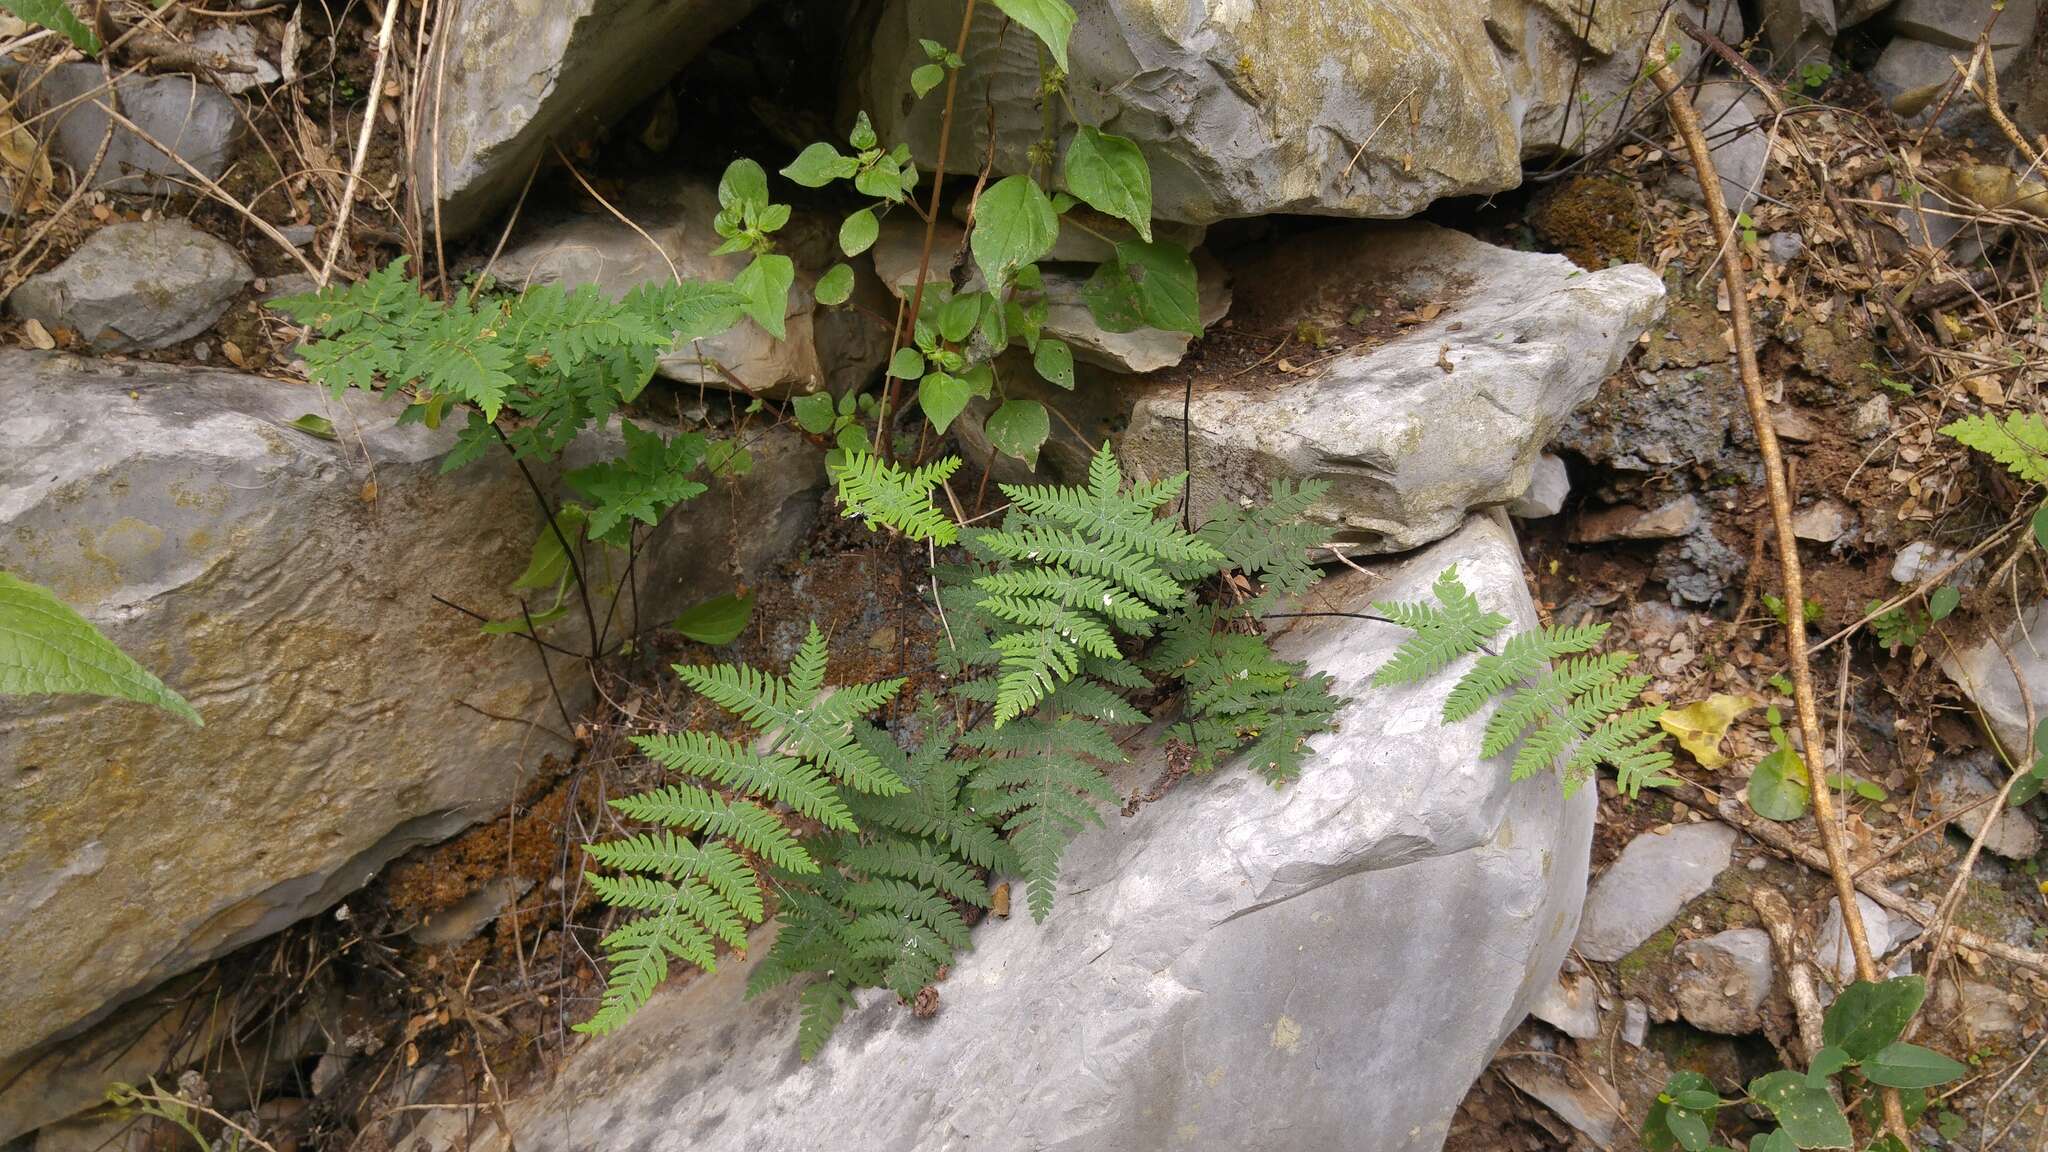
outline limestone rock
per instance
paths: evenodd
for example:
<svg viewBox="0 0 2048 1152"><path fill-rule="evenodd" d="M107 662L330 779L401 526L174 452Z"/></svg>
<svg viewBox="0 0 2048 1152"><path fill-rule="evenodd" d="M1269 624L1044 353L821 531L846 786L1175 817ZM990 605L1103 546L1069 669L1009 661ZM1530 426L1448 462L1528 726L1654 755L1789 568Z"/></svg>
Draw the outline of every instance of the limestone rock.
<svg viewBox="0 0 2048 1152"><path fill-rule="evenodd" d="M1996 794L2000 787L1993 783L1995 771L2002 781L2003 773L1994 767L1995 761L1991 755L1983 754L1962 762L1945 763L1935 783L1934 810L1937 816L1960 812L1955 819L1956 826L1966 835L1974 837L1984 828L1990 806L1971 806ZM1984 840L1984 850L1995 855L2015 860L2031 859L2040 849L2040 833L2032 817L2024 809L2008 808L1998 814Z"/></svg>
<svg viewBox="0 0 2048 1152"><path fill-rule="evenodd" d="M147 222L110 224L97 230L63 263L24 282L9 300L14 314L38 320L47 329L70 328L101 351L162 348L196 336L214 323L254 274L235 248L178 220L159 219Z"/></svg>
<svg viewBox="0 0 2048 1152"><path fill-rule="evenodd" d="M1882 435L1890 430L1892 418L1891 402L1888 397L1880 394L1871 397L1857 407L1851 421L1851 433L1861 439L1867 439Z"/></svg>
<svg viewBox="0 0 2048 1152"><path fill-rule="evenodd" d="M542 519L518 471L495 455L447 476L438 470L453 430L393 425L399 401L350 396L362 436L331 444L287 427L300 414L323 411L324 392L251 376L0 351L0 567L51 587L192 702L207 721L203 730L143 706L76 696L0 701L0 970L9 973L9 995L0 1002L0 1061L79 1028L140 991L330 905L400 853L492 815L530 780L544 755L563 752L548 687L529 648L480 635L475 623L432 602L433 592L497 617L518 612L508 586L524 567ZM753 439L754 472L732 497L716 489L658 533L641 556L640 616L657 620L779 560L815 514L823 464L794 433L781 429ZM555 673L575 709L592 690L566 663ZM585 625L576 615L554 626L560 643L583 647ZM592 456L617 442L593 433Z"/></svg>
<svg viewBox="0 0 2048 1152"><path fill-rule="evenodd" d="M1756 111L1761 105L1744 80L1716 80L1700 86L1695 102L1730 215L1746 211L1754 204L1762 188L1770 155L1769 136ZM1688 199L1699 200L1698 182L1686 174L1679 189Z"/></svg>
<svg viewBox="0 0 2048 1152"><path fill-rule="evenodd" d="M1155 216L1196 223L1281 212L1405 218L1439 197L1492 192L1518 185L1525 159L1603 142L1615 132L1635 83L1660 5L1603 3L1588 20L1569 0L1494 0L1490 3L1394 0L1335 5L1309 0L1221 0L1168 4L1147 0L1106 0L1081 6L1070 44L1070 95L1079 119L1135 140L1151 162ZM855 63L854 94L884 140L908 141L921 169L936 164L941 101L908 99L910 70L924 61L919 39L954 43L961 13L949 0L891 0L882 7L867 56ZM966 53L968 74L987 86L994 106L994 159L997 175L1023 171L1030 146L1041 136L1039 47L1030 35L992 19L977 22ZM988 148L988 117L956 116L948 159L965 171L976 171ZM1678 9L1735 43L1743 37L1734 3L1685 1ZM1689 68L1700 50L1685 40L1681 65Z"/></svg>
<svg viewBox="0 0 2048 1152"><path fill-rule="evenodd" d="M799 212L776 236L783 250L798 263L798 275L785 311L785 339L779 341L749 318L716 337L679 347L661 358L659 375L687 384L733 390L735 380L749 392L780 397L828 389L838 393L869 383L887 357L888 332L870 317L817 306L811 291L816 277L835 259L826 222L815 213ZM698 179L678 179L632 196L623 208L660 246L659 251L637 231L607 213L537 219L491 266L495 281L512 289L533 283L593 284L616 298L639 285L673 278L727 281L747 265L747 255L711 256L719 241L711 226L718 209L715 187ZM881 287L872 276L857 276L857 300L876 312Z"/></svg>
<svg viewBox="0 0 2048 1152"><path fill-rule="evenodd" d="M1577 543L1591 543L1621 540L1657 540L1683 537L1693 532L1701 522L1701 509L1695 496L1686 493L1650 509L1625 505L1589 512L1572 526L1571 539Z"/></svg>
<svg viewBox="0 0 2048 1152"><path fill-rule="evenodd" d="M1720 822L1680 825L1662 833L1646 833L1633 840L1596 883L1588 897L1576 947L1582 957L1603 962L1617 961L1669 924L1687 902L1707 891L1730 862L1736 832Z"/></svg>
<svg viewBox="0 0 2048 1152"><path fill-rule="evenodd" d="M1856 979L1856 967L1853 947L1849 940L1839 898L1829 900L1827 913L1813 946L1813 960L1834 977L1837 983L1845 985ZM1889 917L1884 908L1869 897L1859 892L1856 900L1870 950L1874 959L1883 955L1890 947Z"/></svg>
<svg viewBox="0 0 2048 1152"><path fill-rule="evenodd" d="M1522 519L1543 519L1560 513L1570 492L1570 481L1566 466L1559 457L1546 452L1539 457L1534 468L1529 489L1507 506L1509 514Z"/></svg>
<svg viewBox="0 0 2048 1152"><path fill-rule="evenodd" d="M1600 993L1596 981L1584 974L1574 977L1563 977L1545 989L1531 1007L1530 1015L1550 1024L1569 1036L1583 1040L1593 1039L1600 1034L1598 1003Z"/></svg>
<svg viewBox="0 0 2048 1152"><path fill-rule="evenodd" d="M1599 1147L1611 1147L1617 1132L1626 1127L1626 1119L1616 1107L1621 1095L1596 1072L1587 1072L1583 1066L1574 1068L1561 1059L1546 1059L1530 1056L1501 1062L1500 1072L1515 1088L1539 1101L1573 1128L1589 1137Z"/></svg>
<svg viewBox="0 0 2048 1152"><path fill-rule="evenodd" d="M186 75L132 76L117 81L115 92L121 114L211 180L221 178L230 162L242 124L233 100L219 89ZM30 109L47 113L52 128L46 130L53 160L81 174L90 167L110 123L103 106L104 82L98 63L76 62L56 66L26 98ZM166 154L125 127L118 127L92 183L95 188L124 192L181 193L191 175Z"/></svg>
<svg viewBox="0 0 2048 1152"><path fill-rule="evenodd" d="M1781 75L1796 76L1801 66L1814 63L1826 64L1838 29L1835 0L1760 0L1760 17L1764 37L1773 54L1773 69Z"/></svg>
<svg viewBox="0 0 2048 1152"><path fill-rule="evenodd" d="M451 44L437 90L441 104L438 134L421 142L421 169L412 176L423 198L437 193L442 202L438 223L451 236L469 232L517 194L534 163L550 155L548 142L605 127L612 118L658 88L716 36L751 11L757 0L473 0L462 0L446 32Z"/></svg>
<svg viewBox="0 0 2048 1152"><path fill-rule="evenodd" d="M1842 538L1848 531L1853 512L1840 502L1829 498L1823 498L1797 510L1792 519L1794 533L1797 538L1822 543L1832 543Z"/></svg>
<svg viewBox="0 0 2048 1152"><path fill-rule="evenodd" d="M276 82L281 78L280 70L265 53L264 46L255 29L247 22L214 23L191 39L193 48L218 60L248 69L244 71L221 70L215 73L223 89L230 94L239 94L249 89Z"/></svg>
<svg viewBox="0 0 2048 1152"><path fill-rule="evenodd" d="M1434 1152L1472 1081L1558 969L1576 917L1596 797L1589 787L1567 800L1554 776L1510 784L1504 763L1477 759L1480 721L1442 728L1438 714L1454 675L1391 691L1365 685L1403 635L1364 621L1315 619L1279 639L1281 653L1332 673L1350 703L1297 784L1276 790L1236 767L1184 783L1130 817L1083 833L1067 854L1058 905L1043 926L1021 916L985 922L941 989L942 1010L923 1021L887 992L864 993L824 1051L807 1065L796 1057L794 988L745 1001L741 990L764 949L660 995L627 1028L580 1051L547 1091L508 1107L520 1152L777 1149L823 1148L902 1152L1209 1147L1268 1152L1316 1147ZM1476 518L1443 543L1367 577L1341 572L1318 589L1319 602L1342 610L1378 597L1418 597L1453 562L1482 601L1526 626L1535 621L1511 532L1492 518ZM1156 775L1164 755L1147 742L1127 786ZM1428 1037L1429 1059L1415 1059L1416 1037Z"/></svg>
<svg viewBox="0 0 2048 1152"><path fill-rule="evenodd" d="M1763 1026L1762 1008L1772 988L1774 966L1769 935L1760 929L1742 928L1728 930L1680 945L1674 953L1679 965L1675 994L1680 1015L1690 1024L1705 1031L1739 1036L1758 1030Z"/></svg>
<svg viewBox="0 0 2048 1152"><path fill-rule="evenodd" d="M1980 982L1965 980L1961 989L1961 1009L1965 1023L1973 1037L1988 1037L2018 1035L2024 1031L2024 1024L2015 1007L2024 1007L2024 1001L2010 995L1998 987Z"/></svg>
<svg viewBox="0 0 2048 1152"><path fill-rule="evenodd" d="M1977 0L1898 0L1888 11L1886 21L1897 35L1964 52L1974 49L1990 15L1990 6ZM2024 46L2032 41L2040 0L2008 0L1992 26L1991 46L1994 50Z"/></svg>
<svg viewBox="0 0 2048 1152"><path fill-rule="evenodd" d="M1961 650L1945 649L1940 658L1942 668L1977 708L1980 717L2015 760L2025 760L2033 744L2020 685L1994 640L1986 639ZM2007 626L2004 640L2025 679L2026 692L2037 704L2048 699L2048 603L2033 606L2021 619L2022 626Z"/></svg>
<svg viewBox="0 0 2048 1152"><path fill-rule="evenodd" d="M1263 498L1276 478L1328 480L1333 488L1317 513L1331 524L1332 540L1369 553L1415 548L1453 530L1469 508L1508 504L1527 491L1544 445L1625 356L1662 306L1663 286L1647 269L1630 265L1586 274L1561 257L1512 252L1427 223L1351 224L1307 233L1274 246L1233 272L1240 306L1260 284L1260 316L1312 313L1339 300L1391 297L1441 303L1433 318L1401 329L1389 339L1332 354L1311 370L1249 384L1229 376L1198 380L1183 422L1184 388L1179 380L1139 381L1121 452L1128 467L1147 481L1180 472L1191 449L1193 505L1203 510L1220 499Z"/></svg>

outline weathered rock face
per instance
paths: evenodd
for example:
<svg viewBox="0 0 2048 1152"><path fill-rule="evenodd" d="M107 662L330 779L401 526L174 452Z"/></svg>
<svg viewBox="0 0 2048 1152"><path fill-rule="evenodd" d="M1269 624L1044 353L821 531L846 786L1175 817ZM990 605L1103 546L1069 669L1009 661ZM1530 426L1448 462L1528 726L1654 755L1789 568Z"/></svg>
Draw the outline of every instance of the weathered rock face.
<svg viewBox="0 0 2048 1152"><path fill-rule="evenodd" d="M667 80L712 39L748 13L757 0L463 0L454 20L440 93L439 140L427 139L415 185L423 200L437 195L442 201L438 224L451 236L468 232L517 193L533 164L549 154L549 143L580 127L594 131Z"/></svg>
<svg viewBox="0 0 2048 1152"><path fill-rule="evenodd" d="M1510 503L1529 490L1541 451L1575 407L1590 397L1660 311L1664 290L1656 276L1638 265L1585 273L1562 257L1511 252L1431 224L1349 225L1297 236L1238 273L1240 301L1251 281L1307 295L1370 292L1442 303L1441 312L1384 342L1333 355L1315 369L1274 380L1198 380L1184 425L1182 382L1140 383L1120 450L1128 466L1148 480L1180 472L1190 451L1194 506L1205 509L1218 499L1262 498L1276 478L1329 480L1334 486L1321 512L1332 522L1333 538L1367 552L1406 550L1445 536L1471 508ZM1279 311L1314 311L1313 301Z"/></svg>
<svg viewBox="0 0 2048 1152"><path fill-rule="evenodd" d="M530 647L480 636L474 623L431 602L434 592L495 616L518 613L507 586L522 569L542 519L516 470L492 457L443 477L447 433L393 425L394 405L354 395L333 417L348 443L319 441L286 427L299 414L326 409L322 392L253 377L0 352L0 567L53 588L192 702L208 721L202 730L136 705L62 696L0 702L0 966L11 988L0 1008L0 1063L81 1025L165 978L327 907L399 853L496 813L551 754L563 751L547 685ZM816 453L785 431L750 440L757 466L736 500L715 492L649 544L641 611L648 618L732 587L731 565L751 572L786 553L814 510L823 472ZM570 662L555 672L575 709L588 690ZM585 645L581 619L556 625L563 644Z"/></svg>
<svg viewBox="0 0 2048 1152"><path fill-rule="evenodd" d="M2025 627L2011 626L2003 638L2025 680L2024 692L1996 643L1988 638L1960 651L1949 651L1941 657L1941 667L1977 707L1982 720L2016 762L2025 762L2033 741L2027 724L2026 697L2031 697L2042 716L2048 713L2048 658L2048 605L2037 605L2021 619Z"/></svg>
<svg viewBox="0 0 2048 1152"><path fill-rule="evenodd" d="M214 323L254 275L235 248L177 219L107 225L92 234L82 246L55 269L28 278L8 300L14 314L36 319L48 329L69 328L101 351L162 348L196 336Z"/></svg>
<svg viewBox="0 0 2048 1152"><path fill-rule="evenodd" d="M1653 0L1602 3L1590 22L1565 0L1499 0L1451 4L1435 0L1373 0L1339 5L1313 0L1203 0L1197 3L1111 0L1081 6L1070 44L1070 95L1081 120L1136 140L1152 165L1156 216L1197 223L1284 211L1403 218L1442 196L1492 192L1518 185L1523 158L1604 141L1632 103L1621 96L1639 77L1646 40L1664 5ZM888 0L875 24L871 54L857 66L856 95L885 140L909 141L921 168L936 165L941 101L910 99L909 73L925 61L918 39L955 43L961 8L945 0ZM1021 171L1044 126L1035 101L1040 75L1039 50L1033 37L994 18L977 21L966 58L978 94L985 81L995 106L995 165L1000 172ZM987 145L987 116L956 116L948 163L977 170ZM1733 4L1684 2L1680 8L1737 43L1742 29Z"/></svg>
<svg viewBox="0 0 2048 1152"><path fill-rule="evenodd" d="M1586 904L1586 916L1575 947L1587 959L1605 962L1617 961L1669 924L1687 902L1707 891L1730 862L1736 833L1718 822L1681 825L1662 833L1646 833L1633 840L1600 878Z"/></svg>
<svg viewBox="0 0 2048 1152"><path fill-rule="evenodd" d="M1184 783L1131 817L1087 833L1070 849L1058 905L1042 927L1021 916L977 928L973 948L941 986L942 1010L924 1022L887 993L868 993L815 1062L797 1060L793 995L741 999L750 964L736 963L661 996L622 1032L583 1051L550 1091L511 1108L517 1147L531 1152L844 1148L883 1152L969 1148L990 1152L1172 1148L1436 1150L1468 1085L1556 972L1576 919L1590 843L1593 790L1566 799L1554 777L1510 785L1505 763L1478 759L1479 720L1443 729L1439 711L1456 673L1404 690L1371 690L1365 681L1402 638L1400 630L1351 620L1303 620L1279 648L1333 674L1351 703L1297 784L1277 790L1236 769ZM1453 562L1482 600L1526 627L1534 622L1513 537L1501 522L1477 517L1450 539L1371 578L1345 573L1324 584L1317 601L1341 610L1381 596L1412 599ZM1128 785L1140 787L1163 767L1156 751L1135 767ZM1429 1059L1415 1059L1416 1037L1428 1037Z"/></svg>
<svg viewBox="0 0 2048 1152"><path fill-rule="evenodd" d="M184 75L136 76L119 79L115 92L121 114L209 179L219 179L230 162L242 122L232 99L217 88ZM48 110L51 157L81 174L90 167L108 128L103 75L97 63L79 62L57 66L28 96L28 105L37 112ZM178 182L190 184L190 174L164 151L118 124L92 186L119 192L179 192Z"/></svg>
<svg viewBox="0 0 2048 1152"><path fill-rule="evenodd" d="M783 251L800 267L785 313L786 338L778 341L750 318L713 338L678 347L660 360L659 375L684 383L782 396L828 389L841 393L871 381L888 355L889 332L873 316L894 313L879 305L882 284L865 272L865 261L852 262L858 273L855 300L870 312L817 307L812 292L815 278L835 257L836 219L829 226L814 213L799 212L776 237ZM694 178L680 178L634 194L622 208L661 248L610 214L569 216L537 221L491 265L493 278L511 289L535 283L594 284L615 298L644 283L666 283L676 274L685 279L728 281L747 265L747 255L711 256L719 241L711 224L718 210L715 187Z"/></svg>

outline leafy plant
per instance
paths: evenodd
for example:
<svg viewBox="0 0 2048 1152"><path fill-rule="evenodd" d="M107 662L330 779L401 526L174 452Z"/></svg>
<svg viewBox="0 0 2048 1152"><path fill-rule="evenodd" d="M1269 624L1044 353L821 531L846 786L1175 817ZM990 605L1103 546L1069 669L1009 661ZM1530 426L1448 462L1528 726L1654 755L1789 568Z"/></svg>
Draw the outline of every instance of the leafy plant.
<svg viewBox="0 0 2048 1152"><path fill-rule="evenodd" d="M1967 446L1986 453L2020 479L2029 483L2048 481L2048 423L2038 413L2008 413L2003 419L1983 414L1965 417L1942 427L1940 431Z"/></svg>
<svg viewBox="0 0 2048 1152"><path fill-rule="evenodd" d="M87 694L149 703L202 727L198 713L182 698L107 639L95 627L49 590L0 570L0 695Z"/></svg>
<svg viewBox="0 0 2048 1152"><path fill-rule="evenodd" d="M1511 774L1517 781L1554 768L1561 771L1568 794L1586 781L1603 762L1615 770L1618 784L1626 793L1671 782L1663 773L1673 762L1658 723L1665 710L1663 704L1629 708L1649 682L1647 675L1622 675L1635 656L1625 653L1586 655L1604 639L1608 624L1570 628L1544 628L1515 635L1497 653L1489 650L1460 679L1444 703L1444 722L1449 725L1474 716L1498 695L1506 697L1487 723L1481 745L1483 756L1499 756L1519 743ZM1375 603L1374 610L1414 633L1372 678L1376 687L1411 683L1436 675L1453 661L1478 651L1508 623L1507 617L1483 610L1451 567L1440 574L1431 591L1437 603Z"/></svg>
<svg viewBox="0 0 2048 1152"><path fill-rule="evenodd" d="M1767 721L1775 749L1761 760L1751 774L1746 791L1748 803L1760 816L1779 822L1796 821L1805 814L1811 802L1810 779L1804 759L1790 745L1782 723L1782 715L1776 707L1767 709Z"/></svg>
<svg viewBox="0 0 2048 1152"><path fill-rule="evenodd" d="M1771 1116L1779 1127L1750 1141L1751 1152L1792 1152L1796 1149L1857 1147L1851 1120L1830 1091L1831 1078L1840 1077L1846 1090L1874 1086L1901 1089L1908 1118L1917 1116L1927 1105L1926 1089L1962 1078L1968 1071L1965 1066L1935 1051L1900 1041L1899 1037L1926 994L1923 979L1909 975L1875 983L1859 981L1849 986L1828 1010L1823 1023L1823 1047L1815 1053L1807 1071L1777 1070L1750 1080L1745 1096L1724 1100L1707 1077L1691 1070L1673 1073L1649 1110L1640 1135L1648 1152L1705 1152L1718 1147L1713 1141L1716 1116L1721 1108L1752 1105Z"/></svg>
<svg viewBox="0 0 2048 1152"><path fill-rule="evenodd" d="M5 11L32 25L50 29L61 35L75 47L89 55L97 55L101 48L100 40L91 28L79 19L63 0L0 0L0 11Z"/></svg>
<svg viewBox="0 0 2048 1152"><path fill-rule="evenodd" d="M1913 648L1924 638L1933 621L1930 616L1911 605L1904 605L1871 618L1871 628L1881 646L1895 653L1901 648ZM1882 601L1873 600L1867 605L1866 612L1874 612L1882 606Z"/></svg>
<svg viewBox="0 0 2048 1152"><path fill-rule="evenodd" d="M892 699L904 681L894 680L825 692L826 642L814 624L785 677L775 677L741 665L675 666L685 683L762 733L763 743L751 749L701 731L633 737L634 746L681 779L665 787L611 801L626 817L661 829L586 847L594 862L613 871L585 876L606 904L639 914L601 940L611 970L599 1011L578 1030L601 1033L615 1030L637 1010L666 976L672 955L707 971L715 970L715 943L744 947L746 924L761 922L765 908L752 856L787 874L816 874L820 866L770 804L835 831L858 831L841 790L870 795L903 794L908 786L853 734L853 722Z"/></svg>

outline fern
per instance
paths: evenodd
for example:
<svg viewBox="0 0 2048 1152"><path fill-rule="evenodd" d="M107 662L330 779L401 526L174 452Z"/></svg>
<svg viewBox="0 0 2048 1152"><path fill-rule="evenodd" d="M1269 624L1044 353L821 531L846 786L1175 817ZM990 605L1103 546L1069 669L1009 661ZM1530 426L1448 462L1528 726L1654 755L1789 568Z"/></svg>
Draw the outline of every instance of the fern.
<svg viewBox="0 0 2048 1152"><path fill-rule="evenodd" d="M1500 614L1484 610L1464 587L1453 566L1441 573L1431 590L1440 607L1421 602L1407 604L1375 602L1375 611L1415 633L1401 645L1393 658L1376 672L1371 683L1381 687L1418 682L1439 672L1452 661L1477 650L1510 621Z"/></svg>
<svg viewBox="0 0 2048 1152"><path fill-rule="evenodd" d="M825 866L817 876L778 872L774 881L782 898L782 933L749 981L749 995L805 974L819 977L800 994L799 1049L805 1060L815 1055L842 1018L856 987L886 987L910 1001L969 945L967 927L956 906L987 908L991 902L985 870L1014 863L1009 850L986 821L963 803L963 782L971 766L949 758L954 743L938 707L927 699L915 723L928 734L916 753L906 753L887 733L862 725L854 732L857 743L906 786L904 793L884 798L846 791L843 798L860 815L865 831L849 829L807 840L805 849Z"/></svg>
<svg viewBox="0 0 2048 1152"><path fill-rule="evenodd" d="M1672 757L1657 726L1663 705L1629 708L1649 683L1648 676L1623 674L1635 657L1626 653L1586 655L1606 638L1608 624L1564 628L1547 627L1510 636L1499 652L1482 655L1449 692L1443 711L1444 724L1455 723L1477 715L1490 701L1504 697L1482 732L1481 755L1492 759L1520 743L1510 774L1517 781L1551 769L1561 772L1568 796L1603 764L1615 769L1619 786L1632 797L1643 787L1667 784ZM1483 612L1451 567L1440 574L1432 590L1441 608L1425 604L1377 604L1377 610L1415 633L1374 676L1374 684L1410 683L1436 673L1454 660L1474 652L1509 622L1502 615Z"/></svg>
<svg viewBox="0 0 2048 1152"><path fill-rule="evenodd" d="M858 449L845 451L845 460L832 470L844 517L861 516L869 530L890 529L910 538L947 546L958 540L958 527L933 504L931 492L961 466L959 458L949 456L907 473L869 453Z"/></svg>
<svg viewBox="0 0 2048 1152"><path fill-rule="evenodd" d="M621 423L626 450L623 456L568 473L568 482L590 500L586 530L588 537L623 547L630 542L618 531L632 520L653 527L670 508L704 493L706 486L691 477L707 452L705 437L690 432L666 439L626 421Z"/></svg>
<svg viewBox="0 0 2048 1152"><path fill-rule="evenodd" d="M1100 722L1046 707L999 727L993 724L971 729L961 742L986 756L970 782L973 809L1001 822L1027 890L1028 903L1034 919L1042 922L1053 905L1060 858L1071 841L1090 825L1102 822L1096 805L1116 803L1119 797L1098 764L1122 762L1123 752Z"/></svg>
<svg viewBox="0 0 2048 1152"><path fill-rule="evenodd" d="M2008 413L2003 420L1990 415L1969 416L1943 426L1940 431L1967 446L1986 453L2022 480L2033 484L2048 481L2048 423L2038 413Z"/></svg>
<svg viewBox="0 0 2048 1152"><path fill-rule="evenodd" d="M1320 570L1308 561L1310 551L1328 543L1328 528L1309 519L1308 514L1331 487L1327 481L1312 480L1296 484L1282 478L1273 482L1269 499L1264 504L1222 502L1213 507L1196 536L1224 556L1227 567L1263 584L1260 605L1274 597L1299 595L1320 578ZM1195 569L1181 574L1197 579L1207 574Z"/></svg>
<svg viewBox="0 0 2048 1152"><path fill-rule="evenodd" d="M763 732L763 748L745 748L710 733L691 732L633 737L635 746L679 779L661 788L612 800L612 806L627 818L659 829L585 847L594 862L615 874L588 874L589 883L603 902L636 915L600 941L611 968L599 1011L577 1029L598 1034L615 1030L642 1006L667 974L671 957L709 971L715 969L715 942L742 948L747 926L764 918L764 900L751 856L785 876L818 875L821 863L770 805L780 805L845 836L858 831L846 796L902 794L910 789L873 751L856 743L853 728L858 719L895 696L901 680L846 688L827 696L823 690L826 643L814 624L785 678L741 666L677 666L676 673L687 683Z"/></svg>
<svg viewBox="0 0 2048 1152"><path fill-rule="evenodd" d="M1215 607L1198 607L1177 615L1164 626L1160 642L1142 663L1147 669L1179 678L1186 688L1186 726L1175 728L1195 751L1191 769L1202 773L1243 749L1249 766L1276 785L1299 777L1309 735L1330 729L1340 704L1326 675L1308 676L1305 664L1279 660L1262 634L1229 629L1254 627L1246 617L1230 616Z"/></svg>

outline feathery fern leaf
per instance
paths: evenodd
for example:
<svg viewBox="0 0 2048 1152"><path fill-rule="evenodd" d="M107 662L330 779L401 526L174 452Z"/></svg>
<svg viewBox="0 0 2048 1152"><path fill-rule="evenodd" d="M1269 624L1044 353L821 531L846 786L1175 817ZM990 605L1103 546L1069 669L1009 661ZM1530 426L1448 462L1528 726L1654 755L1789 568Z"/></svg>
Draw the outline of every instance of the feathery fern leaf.
<svg viewBox="0 0 2048 1152"><path fill-rule="evenodd" d="M1603 639L1610 626L1604 623L1571 628L1548 627L1515 635L1508 640L1499 655L1483 655L1460 680L1446 701L1442 715L1446 723L1458 722L1474 714L1489 700L1541 671L1545 666L1567 655L1589 651Z"/></svg>
<svg viewBox="0 0 2048 1152"><path fill-rule="evenodd" d="M1967 446L1986 453L2022 480L2031 483L2048 482L2048 423L2039 413L2007 413L2003 420L1988 414L1965 417L1942 427L1940 431Z"/></svg>
<svg viewBox="0 0 2048 1152"><path fill-rule="evenodd" d="M1044 708L999 727L990 725L968 731L961 743L988 754L971 780L974 810L1001 821L1027 889L1033 919L1043 921L1053 905L1059 861L1069 843L1091 823L1101 823L1097 805L1115 803L1119 798L1097 763L1119 763L1124 755L1102 725L1073 715L1050 716Z"/></svg>
<svg viewBox="0 0 2048 1152"><path fill-rule="evenodd" d="M1267 502L1217 503L1196 535L1224 557L1224 566L1262 584L1262 600L1301 594L1320 577L1320 571L1309 560L1310 552L1328 543L1330 529L1307 516L1329 490L1329 482L1314 479L1297 484L1283 478L1274 482ZM1192 567L1174 571L1182 579L1199 579L1211 574Z"/></svg>
<svg viewBox="0 0 2048 1152"><path fill-rule="evenodd" d="M961 461L951 455L907 473L868 452L848 449L844 461L832 469L837 495L847 517L860 516L871 531L886 527L910 538L947 546L958 540L958 527L934 505L931 491L957 471Z"/></svg>
<svg viewBox="0 0 2048 1152"><path fill-rule="evenodd" d="M1483 609L1458 578L1454 565L1441 574L1431 589L1440 607L1424 603L1374 603L1374 610L1416 633L1401 645L1394 656L1374 674L1372 684L1383 687L1417 682L1439 672L1453 660L1480 649L1485 642L1509 623L1507 617Z"/></svg>

